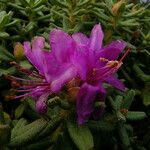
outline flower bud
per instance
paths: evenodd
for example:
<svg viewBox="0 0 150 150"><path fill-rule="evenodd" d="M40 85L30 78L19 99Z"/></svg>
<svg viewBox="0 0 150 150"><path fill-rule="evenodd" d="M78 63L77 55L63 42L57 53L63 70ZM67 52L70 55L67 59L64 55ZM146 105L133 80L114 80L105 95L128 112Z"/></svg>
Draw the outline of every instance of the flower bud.
<svg viewBox="0 0 150 150"><path fill-rule="evenodd" d="M14 55L16 59L22 59L24 55L24 49L22 44L18 42L17 42L14 47Z"/></svg>
<svg viewBox="0 0 150 150"><path fill-rule="evenodd" d="M73 87L68 89L67 101L71 103L75 103L76 101L78 92L80 88L78 87Z"/></svg>

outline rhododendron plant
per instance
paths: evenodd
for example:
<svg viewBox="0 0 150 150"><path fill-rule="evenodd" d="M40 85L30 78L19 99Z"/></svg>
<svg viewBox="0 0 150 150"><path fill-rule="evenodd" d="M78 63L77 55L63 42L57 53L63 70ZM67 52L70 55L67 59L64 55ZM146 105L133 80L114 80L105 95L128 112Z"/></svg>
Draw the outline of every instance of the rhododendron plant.
<svg viewBox="0 0 150 150"><path fill-rule="evenodd" d="M115 77L114 73L119 69L126 54L118 61L117 60L118 56L126 46L126 42L119 40L113 42L105 46L102 45L104 36L100 23L94 26L89 39L87 36L81 33L76 33L71 36L61 30L57 29L52 30L50 34L50 44L51 50L44 50L45 41L43 37L36 37L32 42L32 48L29 42L24 42L24 51L25 55L32 64L37 70L38 72L27 73L30 76L35 78L30 80L11 77L22 81L26 84L21 86L19 92L28 92L24 94L16 97L17 98L29 96L32 96L36 103L36 108L38 112L42 114L46 112L47 107L46 102L50 94L60 92L63 86L73 79L78 78L80 81L79 90L77 94L76 101L76 108L78 120L79 125L85 123L94 111L94 105L95 99L97 95L105 95L106 93L103 83L105 82L112 85L120 90L124 90L125 88L122 82Z"/></svg>

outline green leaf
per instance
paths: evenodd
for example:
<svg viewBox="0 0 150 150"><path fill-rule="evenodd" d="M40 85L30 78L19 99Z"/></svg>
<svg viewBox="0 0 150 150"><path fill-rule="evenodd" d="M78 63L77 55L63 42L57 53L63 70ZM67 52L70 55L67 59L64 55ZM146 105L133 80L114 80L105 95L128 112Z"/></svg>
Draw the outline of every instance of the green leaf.
<svg viewBox="0 0 150 150"><path fill-rule="evenodd" d="M113 131L114 127L114 125L109 123L105 121L89 121L87 124L90 129L93 129L97 131L103 131L108 132Z"/></svg>
<svg viewBox="0 0 150 150"><path fill-rule="evenodd" d="M1 11L0 14L0 29L4 29L3 28L7 23L9 23L12 13L11 10L7 15L6 11Z"/></svg>
<svg viewBox="0 0 150 150"><path fill-rule="evenodd" d="M12 12L7 13L9 14L4 15L2 20L0 24L2 26L4 26L9 23L9 22L11 18Z"/></svg>
<svg viewBox="0 0 150 150"><path fill-rule="evenodd" d="M35 22L29 22L25 28L25 31L28 32L29 32L34 29L36 25Z"/></svg>
<svg viewBox="0 0 150 150"><path fill-rule="evenodd" d="M9 37L9 34L6 32L0 32L0 38L5 38Z"/></svg>
<svg viewBox="0 0 150 150"><path fill-rule="evenodd" d="M20 64L23 68L30 69L31 69L32 65L26 60L22 61L21 60Z"/></svg>
<svg viewBox="0 0 150 150"><path fill-rule="evenodd" d="M4 75L8 75L9 73L9 75L15 73L16 69L14 66L12 67L11 67L7 69L0 69L0 76Z"/></svg>
<svg viewBox="0 0 150 150"><path fill-rule="evenodd" d="M7 125L0 125L0 145L6 145L4 144L8 143L10 134L10 127Z"/></svg>
<svg viewBox="0 0 150 150"><path fill-rule="evenodd" d="M2 104L0 102L0 124L5 124L5 120L4 115Z"/></svg>
<svg viewBox="0 0 150 150"><path fill-rule="evenodd" d="M4 48L5 47L0 46L0 60L10 61L14 60L14 56L8 51Z"/></svg>
<svg viewBox="0 0 150 150"><path fill-rule="evenodd" d="M119 122L118 129L120 140L121 140L123 149L126 149L131 150L130 147L130 140L127 132L125 126L122 122Z"/></svg>
<svg viewBox="0 0 150 150"><path fill-rule="evenodd" d="M132 111L128 111L128 112L126 116L127 119L130 120L134 121L135 120L140 120L146 118L146 116L145 112L141 112L135 111L136 112Z"/></svg>
<svg viewBox="0 0 150 150"><path fill-rule="evenodd" d="M115 97L115 101L116 109L119 110L120 110L121 106L123 102L123 97L119 95Z"/></svg>
<svg viewBox="0 0 150 150"><path fill-rule="evenodd" d="M82 125L80 126L75 123L71 122L68 122L68 125L67 123L69 134L73 141L79 149L80 150L89 150L93 148L94 146L93 137L88 127L84 125Z"/></svg>
<svg viewBox="0 0 150 150"><path fill-rule="evenodd" d="M34 8L36 8L42 5L45 1L46 0L36 0L34 3Z"/></svg>
<svg viewBox="0 0 150 150"><path fill-rule="evenodd" d="M38 141L34 142L36 143L31 144L24 148L22 149L25 150L40 150L48 148L48 146L52 145L52 141L51 143L50 138L45 138L47 139L42 139Z"/></svg>
<svg viewBox="0 0 150 150"><path fill-rule="evenodd" d="M150 75L145 74L137 64L134 64L133 68L136 73L136 76L140 78L141 80L145 82L149 82L150 80Z"/></svg>
<svg viewBox="0 0 150 150"><path fill-rule="evenodd" d="M55 118L54 118L47 123L47 125L42 131L39 135L38 138L40 138L44 137L49 134L58 126L62 119L61 117L57 117Z"/></svg>
<svg viewBox="0 0 150 150"><path fill-rule="evenodd" d="M144 88L142 93L143 99L144 106L145 105L147 106L150 105L150 84L148 83L146 83L145 88Z"/></svg>
<svg viewBox="0 0 150 150"><path fill-rule="evenodd" d="M76 150L76 149L67 131L66 130L61 134L60 134L56 142L54 149L57 150L62 150L64 146L65 148L65 150Z"/></svg>
<svg viewBox="0 0 150 150"><path fill-rule="evenodd" d="M20 129L26 125L28 124L27 120L23 118L22 118L19 120L18 121L14 127L11 132L11 139L13 139L16 135L17 137L18 133L19 129Z"/></svg>
<svg viewBox="0 0 150 150"><path fill-rule="evenodd" d="M131 91L128 91L124 99L124 101L123 108L128 109L129 109L134 99L135 93L135 91L133 90L129 90Z"/></svg>
<svg viewBox="0 0 150 150"><path fill-rule="evenodd" d="M31 141L33 141L46 126L47 125L47 121L46 121L42 119L39 119L35 121L30 124L27 125L18 130L17 134L13 139L12 137L9 145L9 146L13 147L20 146L24 145Z"/></svg>
<svg viewBox="0 0 150 150"><path fill-rule="evenodd" d="M108 98L110 105L113 110L117 111L117 107L115 102L110 95Z"/></svg>
<svg viewBox="0 0 150 150"><path fill-rule="evenodd" d="M21 104L17 107L15 111L15 116L17 120L23 113L26 107L24 103Z"/></svg>

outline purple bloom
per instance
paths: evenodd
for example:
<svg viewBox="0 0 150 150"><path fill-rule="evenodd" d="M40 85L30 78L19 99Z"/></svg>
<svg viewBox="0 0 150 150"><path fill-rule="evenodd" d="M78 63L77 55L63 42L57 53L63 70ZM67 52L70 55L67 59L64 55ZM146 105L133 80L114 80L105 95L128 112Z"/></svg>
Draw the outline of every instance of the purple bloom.
<svg viewBox="0 0 150 150"><path fill-rule="evenodd" d="M96 97L100 94L101 96L107 94L102 84L105 82L123 91L125 88L122 82L115 77L114 74L120 67L124 58L128 52L118 61L117 60L119 55L125 47L126 45L125 41L119 40L115 41L106 46L102 46L103 40L104 35L102 30L100 24L94 26L89 39L87 36L81 33L76 33L71 36L64 32L60 30L56 29L52 30L50 34L50 41L51 51L44 50L45 39L41 37L36 37L33 41L31 46L29 42L24 42L24 50L25 54L28 59L38 71L31 71L20 68L20 70L27 74L30 79L28 80L19 78L11 77L15 80L20 80L24 84L20 88L19 92L26 92L25 94L15 97L18 98L23 97L32 96L36 103L36 108L39 113L45 113L47 109L46 102L50 94L54 93L58 93L64 85L73 79L80 78L81 82L81 86L77 96L77 101L76 106L78 119L78 123L82 124L88 120L92 113L99 112L99 110L94 111L94 104Z"/></svg>
<svg viewBox="0 0 150 150"><path fill-rule="evenodd" d="M47 99L50 94L59 92L60 90L66 82L71 80L74 76L75 77L77 72L75 67L70 63L70 60L74 50L75 50L75 43L71 37L67 34L60 30L56 30L54 29L50 34L50 42L52 50L51 51L45 50L44 49L45 41L43 37L35 37L32 43L32 48L29 42L24 42L24 51L25 55L37 70L32 72L28 70L23 69L19 66L21 71L22 71L28 75L31 79L29 80L13 77L11 77L11 79L16 80L18 80L22 82L23 86L20 86L20 88L17 92L25 92L25 94L15 97L18 98L32 96L36 103L36 110L41 114L45 113L47 109L46 102Z"/></svg>
<svg viewBox="0 0 150 150"><path fill-rule="evenodd" d="M102 30L100 24L94 26L91 33L90 38L86 37L84 34L80 33L76 33L72 35L73 38L76 42L78 46L76 53L74 56L73 62L76 67L78 71L78 75L79 75L83 82L81 86L80 90L78 94L76 107L77 111L78 121L79 124L82 124L88 120L91 115L94 111L94 103L95 99L98 94L105 94L106 92L103 86L104 81L105 82L112 85L120 90L124 90L125 88L122 82L115 77L114 74L120 67L122 64L122 58L120 61L116 61L119 55L126 46L125 42L121 40L114 41L108 45L103 47L102 44L103 39L104 35Z"/></svg>

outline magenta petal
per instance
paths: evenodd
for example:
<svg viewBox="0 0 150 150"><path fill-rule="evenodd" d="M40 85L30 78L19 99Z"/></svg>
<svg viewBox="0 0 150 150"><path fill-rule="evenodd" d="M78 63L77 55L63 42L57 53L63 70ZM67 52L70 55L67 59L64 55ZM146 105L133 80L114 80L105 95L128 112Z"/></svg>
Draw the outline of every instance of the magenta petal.
<svg viewBox="0 0 150 150"><path fill-rule="evenodd" d="M61 30L55 29L51 31L50 36L50 41L52 52L56 58L58 62L62 63L67 62L70 60L70 56L73 54L75 47L75 43L71 36Z"/></svg>
<svg viewBox="0 0 150 150"><path fill-rule="evenodd" d="M115 77L113 76L107 76L109 77L105 77L104 80L106 82L110 84L120 90L124 91L125 89L125 87L122 81L121 81Z"/></svg>
<svg viewBox="0 0 150 150"><path fill-rule="evenodd" d="M99 90L99 87L90 85L86 83L84 83L81 88L78 94L76 109L77 109L78 123L81 124L85 123L89 118L94 109L94 106L93 106L95 98Z"/></svg>
<svg viewBox="0 0 150 150"><path fill-rule="evenodd" d="M45 76L47 82L50 83L51 83L51 82L57 75L58 73L59 75L60 69L60 64L56 59L52 53L53 52L44 51L43 55L44 53L44 57L45 59L43 61L44 66L43 68L44 72L44 76Z"/></svg>
<svg viewBox="0 0 150 150"><path fill-rule="evenodd" d="M78 46L78 50L72 58L72 63L78 71L78 75L79 75L81 79L85 81L86 80L87 70L87 68L90 66L87 66L87 64L88 60L87 62L88 57L86 53L85 55L85 49L86 51L85 47L80 46L79 48ZM80 50L81 48L81 52Z"/></svg>
<svg viewBox="0 0 150 150"><path fill-rule="evenodd" d="M102 29L100 24L97 24L97 26L96 24L92 30L90 37L90 49L94 50L92 51L100 50L101 49L104 36Z"/></svg>
<svg viewBox="0 0 150 150"><path fill-rule="evenodd" d="M89 43L89 40L86 35L85 35L81 33L76 33L72 35L72 37L75 41L77 44L86 45Z"/></svg>
<svg viewBox="0 0 150 150"><path fill-rule="evenodd" d="M36 102L36 109L39 114L43 114L46 113L47 109L46 101L49 95L49 93L44 93L44 94L40 96L38 100Z"/></svg>
<svg viewBox="0 0 150 150"><path fill-rule="evenodd" d="M31 63L34 63L33 56L31 48L30 42L25 42L23 43L24 49L24 53L25 55Z"/></svg>
<svg viewBox="0 0 150 150"><path fill-rule="evenodd" d="M105 58L111 60L116 60L121 52L123 51L126 46L126 42L122 40L116 40L118 41L113 41L113 42L106 46L100 51L99 56L100 57Z"/></svg>
<svg viewBox="0 0 150 150"><path fill-rule="evenodd" d="M63 85L67 82L71 80L75 77L77 73L76 68L72 67L74 66L69 66L68 68L64 68L64 70L62 70L62 72L57 76L55 78L52 82L51 84L51 88L52 92L56 93L59 92Z"/></svg>
<svg viewBox="0 0 150 150"><path fill-rule="evenodd" d="M32 43L32 49L29 42L24 42L24 52L29 61L30 61L41 74L43 74L43 58L44 60L43 55L43 51L45 40L43 37L38 37L34 38L34 39Z"/></svg>
<svg viewBox="0 0 150 150"><path fill-rule="evenodd" d="M34 49L36 53L36 48L41 49L43 49L44 48L45 40L43 37L35 37L33 41L32 42L32 49L34 52Z"/></svg>

